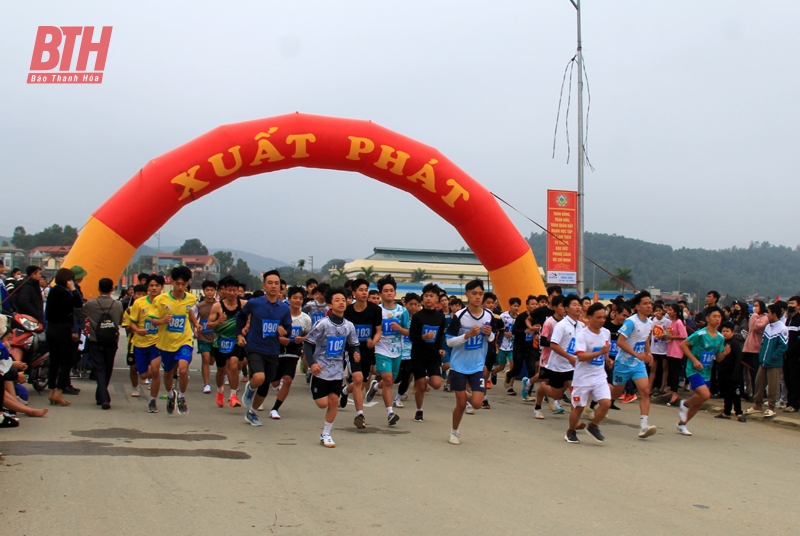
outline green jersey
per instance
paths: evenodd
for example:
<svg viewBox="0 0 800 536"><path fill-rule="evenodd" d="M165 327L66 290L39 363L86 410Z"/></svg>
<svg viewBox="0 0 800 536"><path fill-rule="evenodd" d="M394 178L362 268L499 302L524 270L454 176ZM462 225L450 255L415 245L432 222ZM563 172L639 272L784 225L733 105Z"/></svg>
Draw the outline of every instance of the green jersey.
<svg viewBox="0 0 800 536"><path fill-rule="evenodd" d="M241 301L237 299L236 309L231 310L227 309L223 300L219 302L222 310L226 316L226 320L217 325L214 329L216 336L213 344L214 348L218 348L221 353L228 354L232 353L237 343L237 336L236 319L237 315L241 309Z"/></svg>
<svg viewBox="0 0 800 536"><path fill-rule="evenodd" d="M710 381L712 366L717 354L723 352L725 344L724 338L718 331L713 338L704 328L695 332L686 339L689 344L691 352L703 365L703 370L697 370L691 360L687 360L686 369L686 377L696 374L700 374L705 381Z"/></svg>

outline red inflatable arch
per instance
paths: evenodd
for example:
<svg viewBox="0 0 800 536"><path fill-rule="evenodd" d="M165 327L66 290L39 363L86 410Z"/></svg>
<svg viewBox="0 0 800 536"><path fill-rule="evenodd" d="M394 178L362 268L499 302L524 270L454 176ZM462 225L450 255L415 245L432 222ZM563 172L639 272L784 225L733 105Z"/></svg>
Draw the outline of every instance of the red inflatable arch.
<svg viewBox="0 0 800 536"><path fill-rule="evenodd" d="M89 273L83 285L86 295L96 294L97 282L101 277L119 278L139 247L184 206L241 177L280 170L298 166L357 172L410 193L455 227L488 271L495 291L505 303L509 297L544 293L544 286L531 249L494 198L492 194L435 149L368 121L337 118L294 113L280 116L221 126L149 162L92 214L65 261L65 266L82 265ZM142 199L145 190L147 202L131 203L131 199Z"/></svg>

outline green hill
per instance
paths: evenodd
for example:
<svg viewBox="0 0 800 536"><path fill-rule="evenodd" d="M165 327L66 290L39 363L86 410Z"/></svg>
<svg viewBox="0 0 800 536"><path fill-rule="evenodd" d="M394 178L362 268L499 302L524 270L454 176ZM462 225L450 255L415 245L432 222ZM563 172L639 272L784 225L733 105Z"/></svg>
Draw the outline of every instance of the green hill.
<svg viewBox="0 0 800 536"><path fill-rule="evenodd" d="M614 274L618 268L629 268L632 272L635 287L640 288L651 286L666 291L677 290L679 273L681 291L704 295L710 288L729 295L727 302L757 293L762 296L773 297L780 294L784 299L800 292L800 278L797 273L800 266L800 246L793 249L785 246L774 246L767 242L752 242L748 248L733 248L720 250L690 249L686 248L674 249L669 245L655 244L622 236L597 233L585 233L586 255ZM546 233L532 233L528 240L537 259L543 266L546 252ZM593 265L587 263L585 273L587 288L592 288ZM595 278L598 288L603 280L609 279L605 273L597 268Z"/></svg>

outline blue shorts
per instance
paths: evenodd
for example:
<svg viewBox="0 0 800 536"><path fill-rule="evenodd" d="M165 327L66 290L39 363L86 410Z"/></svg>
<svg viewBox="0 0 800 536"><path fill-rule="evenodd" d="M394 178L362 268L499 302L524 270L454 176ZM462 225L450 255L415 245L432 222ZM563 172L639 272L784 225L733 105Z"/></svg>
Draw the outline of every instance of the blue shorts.
<svg viewBox="0 0 800 536"><path fill-rule="evenodd" d="M143 375L149 370L150 364L153 360L159 357L159 351L155 345L147 347L133 347L133 358L139 375Z"/></svg>
<svg viewBox="0 0 800 536"><path fill-rule="evenodd" d="M198 354L207 353L212 353L213 351L213 342L201 341L197 341L198 353Z"/></svg>
<svg viewBox="0 0 800 536"><path fill-rule="evenodd" d="M687 378L690 383L690 387L693 391L703 386L710 388L710 381L704 379L701 374L697 373L698 374L693 374Z"/></svg>
<svg viewBox="0 0 800 536"><path fill-rule="evenodd" d="M647 370L643 361L637 360L636 364L632 366L624 365L617 361L615 362L612 374L612 381L613 385L625 385L630 380L634 381L643 378L648 378Z"/></svg>
<svg viewBox="0 0 800 536"><path fill-rule="evenodd" d="M451 369L449 375L451 390L458 392L465 391L468 383L472 391L477 392L485 392L486 390L484 373L481 371L471 374L464 374Z"/></svg>
<svg viewBox="0 0 800 536"><path fill-rule="evenodd" d="M169 352L161 350L160 352L162 360L162 369L165 371L170 371L174 369L178 360L183 360L190 363L192 360L192 353L193 349L192 346L184 345L175 352Z"/></svg>

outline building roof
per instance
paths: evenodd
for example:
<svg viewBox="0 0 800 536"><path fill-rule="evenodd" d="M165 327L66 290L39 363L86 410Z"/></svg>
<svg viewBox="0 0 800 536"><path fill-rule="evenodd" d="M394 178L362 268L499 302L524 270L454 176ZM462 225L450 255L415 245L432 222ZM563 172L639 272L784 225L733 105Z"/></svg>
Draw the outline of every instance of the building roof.
<svg viewBox="0 0 800 536"><path fill-rule="evenodd" d="M32 253L38 252L51 255L57 255L59 256L68 254L71 249L71 246L37 246L28 251Z"/></svg>
<svg viewBox="0 0 800 536"><path fill-rule="evenodd" d="M481 263L472 251L443 250L407 249L378 247L373 249L374 253L364 260L379 260L403 262L433 264L450 264L473 265L481 265Z"/></svg>

